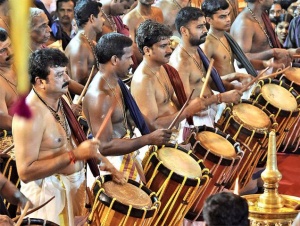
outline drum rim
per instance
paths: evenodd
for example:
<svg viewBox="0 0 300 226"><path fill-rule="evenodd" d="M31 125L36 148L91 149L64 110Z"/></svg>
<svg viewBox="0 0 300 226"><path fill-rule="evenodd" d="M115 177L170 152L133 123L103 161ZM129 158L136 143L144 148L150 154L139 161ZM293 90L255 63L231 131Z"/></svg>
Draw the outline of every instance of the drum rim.
<svg viewBox="0 0 300 226"><path fill-rule="evenodd" d="M158 197L157 197L155 192L151 190L144 185L140 186L142 185L134 180L128 179L128 183L129 183L143 190L150 198L152 202L152 208L157 201L158 203ZM122 203L115 199L112 209L117 212L127 215L129 208L129 206ZM108 207L110 207L113 199L105 193L101 192L98 199L103 204ZM132 208L130 214L131 217L140 218L142 218L144 214L144 210L133 207ZM104 183L112 180L112 176L110 175L103 175L97 178L97 180L101 182L100 183ZM147 209L146 212L145 218L149 218L153 217L156 211L155 207L150 209ZM101 188L99 183L96 183L93 189L94 196L95 195L96 196L100 188ZM150 195L153 194L154 192L154 195Z"/></svg>
<svg viewBox="0 0 300 226"><path fill-rule="evenodd" d="M297 99L297 96L299 96L299 94L295 89L294 87L290 86L282 80L274 79L265 79L259 81L254 89L253 93L251 95L251 99L261 105L264 106L267 102L263 97L261 94L257 99L257 97L261 90L264 85L269 84L275 84L280 86L284 88L291 93L296 100L297 104L297 108L292 112L292 116L290 117L294 117L297 116L299 112L300 98ZM276 107L270 104L269 103L266 107L268 111L272 113L272 114L276 114L277 113L279 109ZM279 114L279 116L285 117L290 114L291 111L284 110L282 109Z"/></svg>
<svg viewBox="0 0 300 226"><path fill-rule="evenodd" d="M270 117L272 114L269 110L265 108L261 105L255 101L248 100L244 99L243 99L239 102L241 103L245 103L253 105L261 110L268 115L271 122L270 126L271 127L267 129L267 133L269 132L276 123L274 117ZM252 135L253 130L255 131L254 136L256 138L261 138L265 137L265 132L259 131L261 130L256 130L256 129L251 130L245 126L244 125L241 129L241 133L250 136ZM242 122L236 117L234 115L232 118L231 116L229 123L233 122L232 123L232 125L234 129L238 130ZM226 111L225 116L225 121L227 121L230 116L230 112L232 112L233 104L230 104L230 111Z"/></svg>
<svg viewBox="0 0 300 226"><path fill-rule="evenodd" d="M44 225L44 222L46 221L46 224L45 225L48 226L59 226L59 225L48 220L43 219L39 218L32 218L26 217L28 218L24 218L21 224L22 225L28 225L29 222L28 222L30 218L30 222L31 224Z"/></svg>
<svg viewBox="0 0 300 226"><path fill-rule="evenodd" d="M199 126L195 127L197 132L196 134L194 131L191 135L189 141L193 147L194 150L203 156L205 156L207 151L196 138L197 133L205 131L213 132L214 133L220 135L228 141L233 147L236 153L237 157L240 151L240 144L232 138L230 134L227 134L223 132L219 129L210 127L203 125L205 126ZM240 158L236 158L223 156L223 158L221 162L220 161L220 165L225 166L231 166L233 162L233 166L235 166L240 160ZM221 156L216 154L217 153L209 152L206 158L208 160L215 163L218 162ZM225 138L228 137L227 139Z"/></svg>
<svg viewBox="0 0 300 226"><path fill-rule="evenodd" d="M158 149L157 150L163 147L166 147L175 148L186 153L187 154L189 154L197 163L199 165L202 172L202 176L200 178L200 186L204 185L206 183L207 177L204 177L204 175L208 175L209 177L210 173L208 169L208 171L203 171L203 169L207 168L202 161L199 162L200 159L194 154L192 153L187 153L189 152L185 149L177 145L173 144L170 144L172 143L157 147ZM172 176L171 174L171 179L175 181L180 184L183 183L185 177L175 172L173 172ZM165 175L167 178L170 174L171 170L166 167L162 164L160 164L158 168L158 171ZM185 185L194 187L197 186L198 186L198 181L197 179L189 178L187 176L186 180ZM157 155L152 155L151 159L149 160L155 165L157 165L160 161L157 157Z"/></svg>

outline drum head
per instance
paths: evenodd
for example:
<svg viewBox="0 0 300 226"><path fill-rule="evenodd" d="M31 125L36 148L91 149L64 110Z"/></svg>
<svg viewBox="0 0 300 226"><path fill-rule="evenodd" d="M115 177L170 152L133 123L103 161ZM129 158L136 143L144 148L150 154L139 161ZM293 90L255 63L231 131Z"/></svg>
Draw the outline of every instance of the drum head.
<svg viewBox="0 0 300 226"><path fill-rule="evenodd" d="M234 115L235 119L241 123L248 126L244 126L251 129L263 131L267 130L271 126L271 122L267 114L263 111L257 107L251 104L243 103L239 103L241 104L235 105L233 107L232 114Z"/></svg>
<svg viewBox="0 0 300 226"><path fill-rule="evenodd" d="M295 111L297 108L297 102L294 96L286 89L278 85L274 84L266 84L262 87L261 91L262 95L266 101L267 101L273 106L286 111Z"/></svg>
<svg viewBox="0 0 300 226"><path fill-rule="evenodd" d="M290 68L286 71L284 73L287 78L291 81L292 81L298 85L300 85L300 78L299 76L300 72L300 68L297 68L294 67Z"/></svg>
<svg viewBox="0 0 300 226"><path fill-rule="evenodd" d="M188 178L193 178L200 177L202 176L201 169L199 165L191 156L186 153L175 148L165 147L158 150L158 158L162 161L164 166L169 169L173 171L179 175L184 176Z"/></svg>
<svg viewBox="0 0 300 226"><path fill-rule="evenodd" d="M116 198L116 200L125 205L131 205L136 208L138 209L147 208L151 208L152 204L152 202L149 196L141 189L129 183L124 184L126 185L121 185L116 183L112 181L108 181L103 184L103 188L104 188L106 194L112 198Z"/></svg>
<svg viewBox="0 0 300 226"><path fill-rule="evenodd" d="M228 158L232 157L236 157L236 153L234 148L230 142L228 140L221 136L215 133L208 131L204 131L197 134L197 140L199 140L201 144L206 150L210 150L213 154L220 156L223 156Z"/></svg>

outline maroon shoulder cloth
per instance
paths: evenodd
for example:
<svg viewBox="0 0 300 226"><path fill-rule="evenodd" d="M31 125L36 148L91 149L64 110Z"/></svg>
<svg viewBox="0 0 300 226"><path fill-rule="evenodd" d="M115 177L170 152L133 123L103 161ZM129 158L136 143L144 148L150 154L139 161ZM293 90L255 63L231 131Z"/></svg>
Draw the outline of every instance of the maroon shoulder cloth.
<svg viewBox="0 0 300 226"><path fill-rule="evenodd" d="M278 39L272 26L271 22L267 13L265 12L263 12L262 15L262 19L264 23L266 30L267 33L273 46L273 48L282 48L281 44Z"/></svg>
<svg viewBox="0 0 300 226"><path fill-rule="evenodd" d="M68 123L74 136L74 137L78 143L79 144L86 140L87 140L86 136L79 123L76 118L71 109L67 103L62 97L61 99L62 103L64 112L66 116ZM89 166L94 177L100 176L99 168L98 167L97 160L95 159L88 159L87 162Z"/></svg>
<svg viewBox="0 0 300 226"><path fill-rule="evenodd" d="M168 64L164 64L163 66L165 69L167 73L172 85L176 95L181 108L183 106L187 99L186 93L185 92L184 87L178 72L175 68ZM193 121L192 117L188 117L187 120L190 125L193 125Z"/></svg>

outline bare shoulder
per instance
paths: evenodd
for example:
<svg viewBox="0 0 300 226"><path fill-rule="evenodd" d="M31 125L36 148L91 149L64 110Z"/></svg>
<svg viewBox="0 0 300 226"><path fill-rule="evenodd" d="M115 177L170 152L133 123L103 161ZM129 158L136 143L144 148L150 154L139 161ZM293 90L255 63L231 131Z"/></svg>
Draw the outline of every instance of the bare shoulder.
<svg viewBox="0 0 300 226"><path fill-rule="evenodd" d="M137 10L136 8L132 10L123 16L125 17L122 18L124 25L125 23L128 27L128 25L137 23L138 17Z"/></svg>
<svg viewBox="0 0 300 226"><path fill-rule="evenodd" d="M88 53L87 48L90 48L86 43L82 41L82 38L80 34L77 34L70 42L66 48L65 51L66 56L70 59L70 58L74 57L79 56L83 57L88 55L89 51Z"/></svg>
<svg viewBox="0 0 300 226"><path fill-rule="evenodd" d="M171 55L170 59L169 64L179 71L180 70L183 68L187 68L191 65L190 58L186 56L188 55L183 51L183 49L178 46L177 46Z"/></svg>
<svg viewBox="0 0 300 226"><path fill-rule="evenodd" d="M254 30L250 27L253 26L253 21L245 11L242 11L238 16L233 23L231 27L230 32L232 35L236 33L241 33L241 29L244 30L246 30L245 29L249 31Z"/></svg>
<svg viewBox="0 0 300 226"><path fill-rule="evenodd" d="M163 23L164 19L162 10L161 9L161 8L154 6L152 6L153 14L154 18L155 17L154 19L158 22Z"/></svg>

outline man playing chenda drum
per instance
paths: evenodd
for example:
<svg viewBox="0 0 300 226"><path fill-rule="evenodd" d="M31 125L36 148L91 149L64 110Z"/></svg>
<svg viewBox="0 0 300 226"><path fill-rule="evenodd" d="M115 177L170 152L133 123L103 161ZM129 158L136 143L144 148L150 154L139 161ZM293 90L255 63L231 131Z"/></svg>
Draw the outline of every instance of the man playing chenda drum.
<svg viewBox="0 0 300 226"><path fill-rule="evenodd" d="M69 107L61 97L68 89L68 84L70 79L66 73L67 58L62 52L56 49L40 49L31 54L29 61L29 68L30 80L33 87L26 99L26 102L32 113L32 117L28 119L19 116L15 114L13 120L13 133L14 137L17 167L21 181L21 190L24 195L28 197L35 207L39 206L53 196L56 198L39 210L29 216L50 220L60 225L66 225L73 226L86 219L82 213L85 201L85 179L84 160L95 158L99 163L100 159L105 164L102 168L112 172L117 182L125 183L125 179L98 151L103 149L98 140L89 140L78 144L78 130L74 133L74 127L77 122Z"/></svg>
<svg viewBox="0 0 300 226"><path fill-rule="evenodd" d="M142 111L150 128L165 128L169 126L186 99L186 95L190 95L191 89L187 90L191 86L185 87L186 83L183 83L178 74L177 70L167 64L171 54L169 39L172 33L168 27L151 21L146 21L138 27L137 37L137 41L140 51L144 54L143 61L138 68L134 75L131 88L133 95ZM218 101L217 95L207 99L199 98L200 89L197 86L196 94L178 120L181 121L185 118L197 114L209 105ZM236 91L232 91L230 95L224 96L224 101L230 101L235 102L240 99L240 94ZM189 63L189 70L200 70ZM178 81L175 84L174 80Z"/></svg>
<svg viewBox="0 0 300 226"><path fill-rule="evenodd" d="M139 156L136 150L146 145L161 145L165 144L170 140L171 130L157 130L150 133L137 106L131 107L131 105L136 105L127 88L121 80L125 78L133 62L131 58L133 51L132 46L133 42L130 38L124 35L116 33L109 33L102 36L98 42L96 48L96 54L100 64L100 70L95 76L86 93L83 103L83 110L88 122L93 135L95 135L103 122L104 118L111 106L116 102L116 106L101 137L101 141L106 142L102 153L107 156L109 160L129 178L134 180L138 180L141 172L139 172L140 163L134 159L143 155L143 150ZM138 128L143 136L137 138L131 139L133 135L134 126Z"/></svg>
<svg viewBox="0 0 300 226"><path fill-rule="evenodd" d="M0 91L0 127L1 131L5 130L7 131L11 131L12 120L12 116L9 111L12 106L16 101L18 97L16 76L13 67L13 52L11 46L11 42L9 37L7 31L0 27L0 84L1 88ZM13 142L4 141L1 137L0 151L2 151L9 146Z"/></svg>
<svg viewBox="0 0 300 226"><path fill-rule="evenodd" d="M178 12L175 23L179 33L181 34L181 42L173 52L170 59L170 64L177 69L185 90L187 96L191 94L192 89L195 89L192 98L198 97L203 87L203 81L206 71L202 61L202 58L199 54L199 45L205 41L205 36L207 32L204 15L199 8L189 7L185 7ZM229 91L216 95L212 95L212 90L208 84L204 93L205 97L211 97L206 100L207 105L210 105L207 110L201 112L199 117L194 117L194 125L206 125L214 128L214 122L216 111L216 103L217 105L219 100L225 103L237 102L241 98L240 93L236 90ZM224 80L232 80L239 79L245 83L249 82L250 75L238 73L234 73L224 77Z"/></svg>

